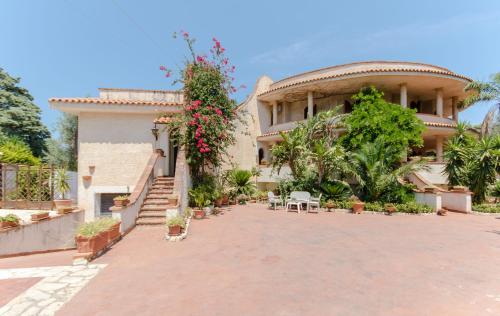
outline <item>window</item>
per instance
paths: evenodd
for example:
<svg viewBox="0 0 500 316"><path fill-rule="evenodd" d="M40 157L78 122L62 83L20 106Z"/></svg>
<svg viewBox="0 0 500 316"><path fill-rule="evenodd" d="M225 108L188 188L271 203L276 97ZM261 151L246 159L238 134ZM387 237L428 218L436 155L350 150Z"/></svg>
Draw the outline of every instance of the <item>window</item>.
<svg viewBox="0 0 500 316"><path fill-rule="evenodd" d="M100 194L100 216L111 216L112 212L108 209L114 205L113 199L117 196L122 195L124 194L110 193L104 193Z"/></svg>

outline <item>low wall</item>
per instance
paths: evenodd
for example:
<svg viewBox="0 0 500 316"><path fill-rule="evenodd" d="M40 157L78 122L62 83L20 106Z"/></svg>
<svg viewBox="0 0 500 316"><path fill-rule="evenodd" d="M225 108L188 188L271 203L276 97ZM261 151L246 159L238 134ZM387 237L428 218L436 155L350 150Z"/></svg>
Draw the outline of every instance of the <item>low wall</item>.
<svg viewBox="0 0 500 316"><path fill-rule="evenodd" d="M74 235L77 228L84 220L84 210L77 210L68 214L52 217L49 219L20 226L16 228L0 232L0 257L10 255L66 249L75 247Z"/></svg>
<svg viewBox="0 0 500 316"><path fill-rule="evenodd" d="M415 194L416 202L420 204L424 204L429 206L430 207L435 211L441 210L442 206L442 197L441 192L434 193L426 192L415 192Z"/></svg>
<svg viewBox="0 0 500 316"><path fill-rule="evenodd" d="M442 207L452 211L456 211L466 213L470 213L472 210L472 192L454 191L449 191L441 192L442 196Z"/></svg>

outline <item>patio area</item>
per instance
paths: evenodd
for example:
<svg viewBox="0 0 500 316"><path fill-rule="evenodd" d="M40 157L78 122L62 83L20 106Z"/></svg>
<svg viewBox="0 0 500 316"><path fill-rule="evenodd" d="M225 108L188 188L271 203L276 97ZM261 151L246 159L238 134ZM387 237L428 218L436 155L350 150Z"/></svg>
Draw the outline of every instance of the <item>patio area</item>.
<svg viewBox="0 0 500 316"><path fill-rule="evenodd" d="M92 263L106 265L92 280L58 311L58 315L155 315L167 313L174 315L470 315L500 315L500 219L496 216L477 216L452 213L445 217L435 216L387 216L367 214L358 215L334 213L309 214L269 210L262 204L250 204L236 207L222 215L192 222L188 238L182 242L170 243L165 241L163 228L136 228L108 252ZM68 265L72 252L58 253L0 259L0 268Z"/></svg>

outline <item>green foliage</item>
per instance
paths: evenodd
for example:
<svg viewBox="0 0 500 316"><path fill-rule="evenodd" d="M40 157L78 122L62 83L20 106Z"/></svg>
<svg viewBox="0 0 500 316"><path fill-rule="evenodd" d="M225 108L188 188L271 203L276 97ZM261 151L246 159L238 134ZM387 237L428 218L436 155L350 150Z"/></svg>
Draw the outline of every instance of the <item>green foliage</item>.
<svg viewBox="0 0 500 316"><path fill-rule="evenodd" d="M0 216L0 222L13 222L19 224L19 223L21 219L16 215L11 213L4 216Z"/></svg>
<svg viewBox="0 0 500 316"><path fill-rule="evenodd" d="M477 212L488 213L500 213L500 204L496 203L497 204L475 204L472 206L472 210Z"/></svg>
<svg viewBox="0 0 500 316"><path fill-rule="evenodd" d="M166 224L169 227L176 226L180 226L181 228L185 228L186 224L185 219L184 217L177 215L179 216L175 216L169 219L168 220Z"/></svg>
<svg viewBox="0 0 500 316"><path fill-rule="evenodd" d="M47 164L59 167L65 167L69 170L73 171L77 171L77 155L78 141L77 137L78 133L78 117L64 112L57 123L57 130L59 135L59 139L51 138L46 140L46 146L47 148L44 152L44 160Z"/></svg>
<svg viewBox="0 0 500 316"><path fill-rule="evenodd" d="M203 185L198 187L190 190L189 193L191 204L193 204L200 209L209 205L210 205L211 201L210 199L211 197L211 193L206 191L206 189Z"/></svg>
<svg viewBox="0 0 500 316"><path fill-rule="evenodd" d="M419 204L415 202L409 202L407 203L399 204L395 204L396 207L398 212L407 213L416 213L414 214L421 213L430 213L434 212L432 208L424 204Z"/></svg>
<svg viewBox="0 0 500 316"><path fill-rule="evenodd" d="M343 200L339 201L334 201L336 208L343 209L352 209L354 202L355 201L347 200Z"/></svg>
<svg viewBox="0 0 500 316"><path fill-rule="evenodd" d="M352 155L354 169L359 183L358 190L359 195L364 201L398 202L388 198L399 196L393 192L402 186L398 183L398 178L402 178L410 173L424 168L425 160L413 160L403 165L400 163L401 157L401 151L396 147L390 147L383 139L379 138L373 143L369 143L362 145L360 149L354 152Z"/></svg>
<svg viewBox="0 0 500 316"><path fill-rule="evenodd" d="M348 183L344 182L345 181L333 180L335 181L323 182L320 188L324 196L325 200L336 200L334 201L343 200L348 200L352 194L352 190Z"/></svg>
<svg viewBox="0 0 500 316"><path fill-rule="evenodd" d="M8 138L0 141L0 161L4 163L18 164L35 165L40 165L40 159L36 158L32 153L28 145L27 145L20 140L15 138Z"/></svg>
<svg viewBox="0 0 500 316"><path fill-rule="evenodd" d="M103 231L101 226L98 225L96 221L92 222L89 222L81 224L77 229L76 234L76 236L87 237L92 237L96 236Z"/></svg>
<svg viewBox="0 0 500 316"><path fill-rule="evenodd" d="M299 126L288 133L280 132L280 134L283 140L271 148L272 162L272 167L279 173L282 166L287 164L290 167L292 175L295 179L301 178L306 170L306 162L305 158L306 146L306 131L302 124L299 124Z"/></svg>
<svg viewBox="0 0 500 316"><path fill-rule="evenodd" d="M48 130L41 121L41 111L39 107L33 103L33 97L29 94L28 90L19 86L20 79L11 77L7 72L0 68L0 133L8 137L14 137L18 138L29 146L30 150L36 157L40 157L46 148L45 141L50 135Z"/></svg>
<svg viewBox="0 0 500 316"><path fill-rule="evenodd" d="M70 191L69 178L69 177L65 168L56 169L54 181L54 187L56 191L62 194L62 199L65 199L65 195Z"/></svg>
<svg viewBox="0 0 500 316"><path fill-rule="evenodd" d="M120 220L110 217L99 217L95 222L95 224L99 231L105 231L111 229L111 227L118 223L119 221Z"/></svg>
<svg viewBox="0 0 500 316"><path fill-rule="evenodd" d="M408 108L404 108L399 105L390 103L383 99L383 93L372 87L362 88L360 92L352 97L355 102L353 111L344 121L347 131L341 138L342 142L347 149L352 150L360 149L365 144L374 142L379 138L383 138L386 145L399 152L404 152L411 147L420 147L423 145L422 134L425 128L421 120L415 115L416 111Z"/></svg>
<svg viewBox="0 0 500 316"><path fill-rule="evenodd" d="M497 201L500 197L500 181L497 180L493 186L492 184L491 192L490 192L492 197L494 197Z"/></svg>
<svg viewBox="0 0 500 316"><path fill-rule="evenodd" d="M230 170L228 174L228 182L236 196L241 195L251 196L256 190L254 183L250 181L253 175L251 171L239 169L237 167L236 169Z"/></svg>
<svg viewBox="0 0 500 316"><path fill-rule="evenodd" d="M378 202L367 202L366 204L365 202L364 209L365 211L380 212L385 212L385 210L384 205Z"/></svg>
<svg viewBox="0 0 500 316"><path fill-rule="evenodd" d="M120 201L124 201L129 199L129 195L120 195L115 197L114 196L113 200Z"/></svg>

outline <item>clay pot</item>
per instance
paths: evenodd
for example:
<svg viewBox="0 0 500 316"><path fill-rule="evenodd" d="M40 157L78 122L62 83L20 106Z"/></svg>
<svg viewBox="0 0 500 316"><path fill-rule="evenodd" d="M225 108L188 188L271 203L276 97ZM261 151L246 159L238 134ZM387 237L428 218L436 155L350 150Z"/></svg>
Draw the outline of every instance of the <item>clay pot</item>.
<svg viewBox="0 0 500 316"><path fill-rule="evenodd" d="M397 208L393 205L391 204L387 204L389 205L385 205L385 209L388 214L388 215L392 215L395 212L397 212Z"/></svg>
<svg viewBox="0 0 500 316"><path fill-rule="evenodd" d="M363 212L365 203L363 202L355 202L352 207L352 210L354 214L361 214Z"/></svg>
<svg viewBox="0 0 500 316"><path fill-rule="evenodd" d="M19 226L20 225L16 222L8 221L4 221L6 222L0 222L0 229L4 229L11 228Z"/></svg>
<svg viewBox="0 0 500 316"><path fill-rule="evenodd" d="M205 211L203 210L196 209L198 210L194 210L194 217L197 219L203 219L205 216Z"/></svg>
<svg viewBox="0 0 500 316"><path fill-rule="evenodd" d="M114 206L117 207L123 207L127 205L128 205L129 201L128 199L123 200L121 199L114 199L113 202L114 202Z"/></svg>
<svg viewBox="0 0 500 316"><path fill-rule="evenodd" d="M108 239L108 243L114 241L120 237L120 226L121 222L119 222L115 224L108 230L109 234Z"/></svg>
<svg viewBox="0 0 500 316"><path fill-rule="evenodd" d="M223 203L223 198L218 198L220 199L216 199L214 202L215 206L218 207L222 207Z"/></svg>
<svg viewBox="0 0 500 316"><path fill-rule="evenodd" d="M223 195L221 205L228 205L229 201L229 199L228 195Z"/></svg>
<svg viewBox="0 0 500 316"><path fill-rule="evenodd" d="M180 225L177 225L173 226L169 226L169 236L176 236L180 235L181 231L181 227Z"/></svg>
<svg viewBox="0 0 500 316"><path fill-rule="evenodd" d="M95 236L89 237L79 236L75 237L77 248L77 253L90 253L95 254L105 248L107 244L107 234L102 233Z"/></svg>
<svg viewBox="0 0 500 316"><path fill-rule="evenodd" d="M56 209L72 208L71 207L72 205L72 201L69 199L57 199L59 200L54 200L54 204Z"/></svg>
<svg viewBox="0 0 500 316"><path fill-rule="evenodd" d="M48 212L43 212L41 213L31 214L31 220L35 222L38 221L45 220L43 219L48 219L50 217Z"/></svg>
<svg viewBox="0 0 500 316"><path fill-rule="evenodd" d="M325 206L329 212L330 210L331 212L331 209L335 208L335 204L333 203L326 203Z"/></svg>

